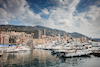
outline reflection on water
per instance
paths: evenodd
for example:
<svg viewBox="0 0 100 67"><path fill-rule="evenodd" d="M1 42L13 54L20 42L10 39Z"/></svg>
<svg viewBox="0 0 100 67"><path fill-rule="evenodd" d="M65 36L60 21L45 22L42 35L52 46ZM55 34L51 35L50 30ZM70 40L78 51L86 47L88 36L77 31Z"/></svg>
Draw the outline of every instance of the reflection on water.
<svg viewBox="0 0 100 67"><path fill-rule="evenodd" d="M31 56L30 58L31 54L30 56L30 51L26 51L28 52L20 53L6 53L0 58L0 62L1 66L11 66L16 65L14 66L21 65L22 65L27 63L32 60L30 60Z"/></svg>
<svg viewBox="0 0 100 67"><path fill-rule="evenodd" d="M0 67L99 67L100 65L100 57L96 57L92 55L93 56L87 57L83 57L69 58L61 58L55 55L51 55L51 52L49 51L43 50L39 50L35 49L32 51L30 51L18 53L6 53L2 56L0 58Z"/></svg>

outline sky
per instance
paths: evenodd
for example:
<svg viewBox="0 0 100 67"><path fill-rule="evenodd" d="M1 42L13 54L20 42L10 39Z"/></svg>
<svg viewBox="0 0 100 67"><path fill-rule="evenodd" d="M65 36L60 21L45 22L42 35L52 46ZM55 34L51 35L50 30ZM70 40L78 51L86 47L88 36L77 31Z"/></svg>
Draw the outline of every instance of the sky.
<svg viewBox="0 0 100 67"><path fill-rule="evenodd" d="M21 25L30 26L34 26L38 25L53 28L51 29L56 29L63 30L67 32L77 32L85 35L89 37L96 38L100 38L100 0L0 0L0 25L8 25L6 24L15 25Z"/></svg>

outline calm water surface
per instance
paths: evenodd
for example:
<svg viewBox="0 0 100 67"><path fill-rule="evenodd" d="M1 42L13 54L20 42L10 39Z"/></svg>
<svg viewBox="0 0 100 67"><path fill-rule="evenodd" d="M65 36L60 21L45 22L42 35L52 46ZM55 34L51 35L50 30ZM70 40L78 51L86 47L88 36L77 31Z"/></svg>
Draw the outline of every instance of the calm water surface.
<svg viewBox="0 0 100 67"><path fill-rule="evenodd" d="M69 58L59 58L59 57L55 55L51 55L51 52L46 50L41 50L33 49L35 50L25 52L23 53L6 53L2 56L0 58L0 67L100 67L100 57L95 57L97 56L90 55L90 57L83 57Z"/></svg>

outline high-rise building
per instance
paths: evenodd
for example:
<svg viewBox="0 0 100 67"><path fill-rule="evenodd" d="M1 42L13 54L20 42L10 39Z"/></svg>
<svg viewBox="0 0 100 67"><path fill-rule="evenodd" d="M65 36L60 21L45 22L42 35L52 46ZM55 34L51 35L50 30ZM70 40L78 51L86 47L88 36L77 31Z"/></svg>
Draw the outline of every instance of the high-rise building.
<svg viewBox="0 0 100 67"><path fill-rule="evenodd" d="M34 33L34 37L32 38L36 39L40 39L41 37L41 31L39 30L35 30Z"/></svg>
<svg viewBox="0 0 100 67"><path fill-rule="evenodd" d="M45 28L42 32L42 35L46 35L46 31Z"/></svg>

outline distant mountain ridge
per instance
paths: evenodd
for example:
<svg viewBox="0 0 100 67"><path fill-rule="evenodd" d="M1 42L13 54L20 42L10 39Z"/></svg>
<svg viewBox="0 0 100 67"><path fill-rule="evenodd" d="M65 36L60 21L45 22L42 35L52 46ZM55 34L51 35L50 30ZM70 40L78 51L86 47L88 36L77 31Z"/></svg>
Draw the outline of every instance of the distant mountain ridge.
<svg viewBox="0 0 100 67"><path fill-rule="evenodd" d="M56 29L52 29L48 27L40 26L33 26L35 27L31 26L24 26L10 25L0 25L0 29L2 29L2 26L4 30L7 31L13 31L22 32L31 33L35 32L33 31L37 29L41 30L41 31L45 29L46 31L46 35L51 35L52 34L56 35L60 34L61 36L65 35L74 37L75 38L84 37L82 36L88 37L84 35L76 32L72 33L64 32L66 31Z"/></svg>
<svg viewBox="0 0 100 67"><path fill-rule="evenodd" d="M100 38L93 38L93 42L94 41L100 42Z"/></svg>
<svg viewBox="0 0 100 67"><path fill-rule="evenodd" d="M70 35L75 38L82 37L83 37L83 36L88 38L88 37L82 34L75 32L71 33L66 33L69 35Z"/></svg>

